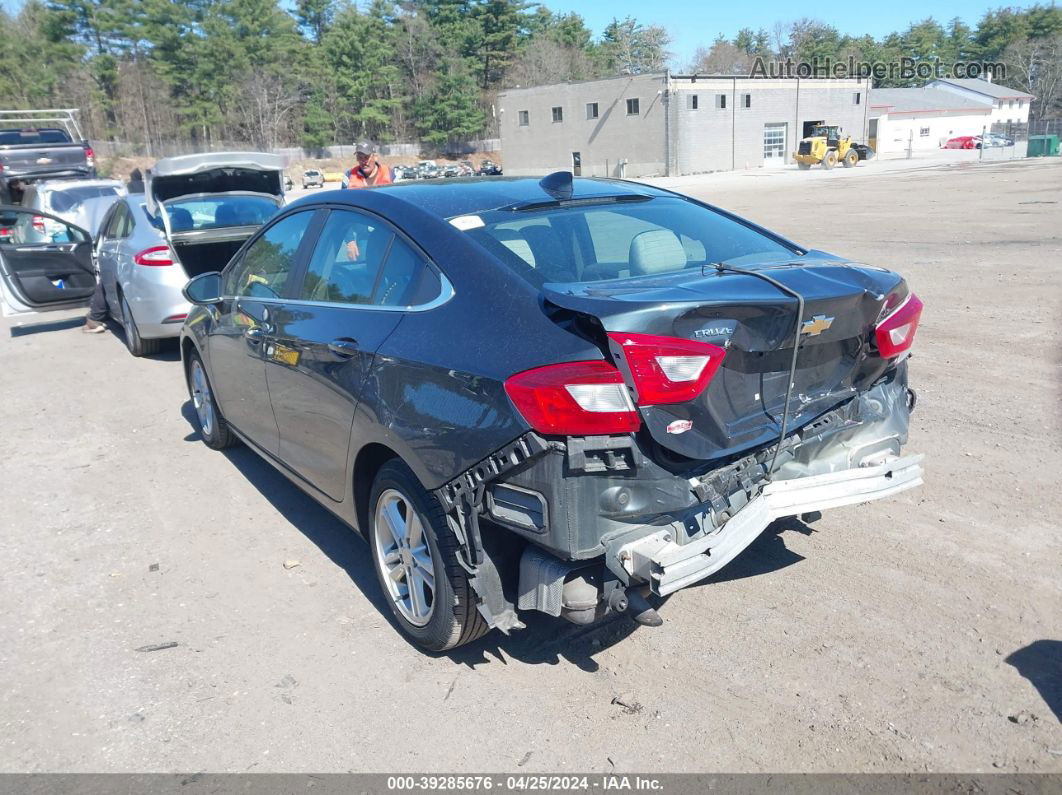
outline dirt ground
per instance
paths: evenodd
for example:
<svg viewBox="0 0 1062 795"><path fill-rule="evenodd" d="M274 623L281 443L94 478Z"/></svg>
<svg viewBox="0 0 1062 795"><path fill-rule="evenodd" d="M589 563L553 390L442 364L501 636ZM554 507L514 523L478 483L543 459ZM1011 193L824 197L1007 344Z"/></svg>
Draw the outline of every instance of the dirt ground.
<svg viewBox="0 0 1062 795"><path fill-rule="evenodd" d="M589 629L532 617L527 630L509 637L497 633L447 656L418 654L391 626L363 542L249 451L211 452L196 438L176 352L135 361L113 335L83 336L73 315L0 324L2 533L0 537L0 771L997 771L1062 771L1062 469L1060 399L1062 332L1062 162L952 166L918 171L749 175L689 182L683 189L739 212L801 242L902 271L926 305L910 376L919 396L908 450L927 454L927 485L887 501L829 512L812 526L777 522L727 570L667 600L661 629L636 629L625 619Z"/></svg>

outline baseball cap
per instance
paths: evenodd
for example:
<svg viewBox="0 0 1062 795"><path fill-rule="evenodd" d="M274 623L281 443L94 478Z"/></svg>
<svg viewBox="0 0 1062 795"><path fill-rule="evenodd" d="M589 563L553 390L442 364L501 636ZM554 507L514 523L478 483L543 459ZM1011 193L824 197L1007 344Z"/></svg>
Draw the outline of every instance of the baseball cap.
<svg viewBox="0 0 1062 795"><path fill-rule="evenodd" d="M355 144L355 153L372 154L376 152L376 147L374 143L370 141L360 141Z"/></svg>

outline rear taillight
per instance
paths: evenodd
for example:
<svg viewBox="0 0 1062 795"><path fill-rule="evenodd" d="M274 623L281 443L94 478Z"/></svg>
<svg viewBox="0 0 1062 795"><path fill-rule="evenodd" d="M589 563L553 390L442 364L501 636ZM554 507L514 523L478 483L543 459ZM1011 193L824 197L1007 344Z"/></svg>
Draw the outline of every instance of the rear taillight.
<svg viewBox="0 0 1062 795"><path fill-rule="evenodd" d="M919 322L923 304L913 292L875 326L875 338L880 356L884 358L892 358L910 350Z"/></svg>
<svg viewBox="0 0 1062 795"><path fill-rule="evenodd" d="M46 226L44 216L36 215L31 218L31 224L34 230L42 234L46 233Z"/></svg>
<svg viewBox="0 0 1062 795"><path fill-rule="evenodd" d="M522 416L534 430L547 434L570 435L588 435L636 432L641 424L639 415L631 401L621 373L605 361L585 361L550 365L518 373L507 379L504 386L507 394Z"/></svg>
<svg viewBox="0 0 1062 795"><path fill-rule="evenodd" d="M134 261L137 265L148 266L168 266L173 265L174 261L172 252L168 246L155 246L143 250L134 255Z"/></svg>
<svg viewBox="0 0 1062 795"><path fill-rule="evenodd" d="M678 338L650 335L612 332L608 335L625 357L637 394L637 403L641 406L682 403L692 400L702 393L720 366L726 354L725 349L707 343Z"/></svg>
<svg viewBox="0 0 1062 795"><path fill-rule="evenodd" d="M86 164L90 167L94 167L94 153L93 149L89 146L85 146Z"/></svg>

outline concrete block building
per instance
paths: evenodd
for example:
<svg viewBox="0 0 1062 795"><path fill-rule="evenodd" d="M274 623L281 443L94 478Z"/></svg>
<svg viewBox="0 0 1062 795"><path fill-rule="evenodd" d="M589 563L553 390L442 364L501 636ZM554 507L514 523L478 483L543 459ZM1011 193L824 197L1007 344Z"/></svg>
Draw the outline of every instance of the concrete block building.
<svg viewBox="0 0 1062 795"><path fill-rule="evenodd" d="M576 175L626 177L690 174L778 166L789 163L798 143L813 123L824 121L839 125L857 140L865 142L869 112L869 79L780 79L660 74L621 77L506 90L498 98L499 124L505 171L509 175L532 175L571 169Z"/></svg>

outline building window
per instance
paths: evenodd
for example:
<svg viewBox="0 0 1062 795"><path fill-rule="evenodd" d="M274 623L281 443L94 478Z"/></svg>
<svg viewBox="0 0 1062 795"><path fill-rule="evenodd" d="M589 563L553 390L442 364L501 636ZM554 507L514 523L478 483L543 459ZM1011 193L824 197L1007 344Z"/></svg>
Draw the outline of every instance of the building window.
<svg viewBox="0 0 1062 795"><path fill-rule="evenodd" d="M861 105L861 92L855 92L853 96L853 101L855 105Z"/></svg>
<svg viewBox="0 0 1062 795"><path fill-rule="evenodd" d="M996 106L998 109L1002 109L1003 105L1003 100L999 100L996 102Z"/></svg>
<svg viewBox="0 0 1062 795"><path fill-rule="evenodd" d="M930 127L921 127L919 131L920 137L928 137L930 134Z"/></svg>
<svg viewBox="0 0 1062 795"><path fill-rule="evenodd" d="M751 108L751 93L747 93L743 95L743 108Z"/></svg>
<svg viewBox="0 0 1062 795"><path fill-rule="evenodd" d="M563 107L557 106L552 108L552 120L554 123L563 122Z"/></svg>
<svg viewBox="0 0 1062 795"><path fill-rule="evenodd" d="M631 99L627 99L626 102L627 115L639 115L640 111L640 104L638 98Z"/></svg>
<svg viewBox="0 0 1062 795"><path fill-rule="evenodd" d="M715 105L717 109L726 109L727 105L727 96L723 94L716 95L716 100Z"/></svg>
<svg viewBox="0 0 1062 795"><path fill-rule="evenodd" d="M1017 103L1017 106L1019 110L1023 107L1024 100L1020 99L1019 99Z"/></svg>
<svg viewBox="0 0 1062 795"><path fill-rule="evenodd" d="M519 126L529 126L529 110L519 110L518 113L518 122Z"/></svg>
<svg viewBox="0 0 1062 795"><path fill-rule="evenodd" d="M688 110L697 110L699 97L695 94L687 94L687 106Z"/></svg>
<svg viewBox="0 0 1062 795"><path fill-rule="evenodd" d="M1014 100L1010 100L1009 103L1008 107L1012 109L1013 109L1015 104Z"/></svg>
<svg viewBox="0 0 1062 795"><path fill-rule="evenodd" d="M586 119L597 119L599 116L599 108L598 103L586 103Z"/></svg>

